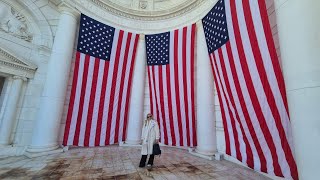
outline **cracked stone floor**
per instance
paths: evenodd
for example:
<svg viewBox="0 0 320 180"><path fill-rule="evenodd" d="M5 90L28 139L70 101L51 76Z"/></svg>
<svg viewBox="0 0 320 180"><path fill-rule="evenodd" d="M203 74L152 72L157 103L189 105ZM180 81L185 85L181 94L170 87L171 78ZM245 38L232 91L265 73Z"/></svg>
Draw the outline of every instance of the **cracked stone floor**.
<svg viewBox="0 0 320 180"><path fill-rule="evenodd" d="M114 145L114 146L90 148L72 148L68 151L64 153L34 158L31 159L23 156L0 158L0 179L90 179L158 179L156 180L165 179L202 179L233 180L237 179L246 180L263 180L268 178L252 170L224 160L220 161L215 160L211 161L196 157L190 154L185 150L168 147L162 147L163 154L159 157L155 157L154 167L149 171L144 168L138 168L140 157L140 147L121 147Z"/></svg>

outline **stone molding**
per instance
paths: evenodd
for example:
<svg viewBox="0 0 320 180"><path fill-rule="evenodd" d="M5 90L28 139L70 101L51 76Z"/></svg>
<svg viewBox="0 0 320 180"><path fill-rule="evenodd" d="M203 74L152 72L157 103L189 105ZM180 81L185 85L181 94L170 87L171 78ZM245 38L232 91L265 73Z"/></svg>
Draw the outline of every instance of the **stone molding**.
<svg viewBox="0 0 320 180"><path fill-rule="evenodd" d="M126 30L132 32L136 33L151 34L158 33L175 29L194 23L206 15L218 0L197 0L183 1L186 3L176 3L180 6L174 6L173 8L167 7L169 8L162 7L154 10L147 8L149 10L141 10L122 6L117 3L111 2L117 0L64 0L62 1L81 12L103 23L105 23L114 27ZM157 1L152 1L155 3L160 3ZM173 3L167 2L169 5Z"/></svg>
<svg viewBox="0 0 320 180"><path fill-rule="evenodd" d="M193 0L185 1L183 2L187 4L182 4L182 8L181 6L176 6L172 8L165 10L143 11L139 10L126 8L115 3L109 0L89 0L91 1L98 6L116 15L136 20L150 21L161 20L167 19L179 16L185 14L191 10L196 8L201 4L205 2L207 0ZM147 4L145 3L148 1L142 1L140 4L141 9L146 9Z"/></svg>
<svg viewBox="0 0 320 180"><path fill-rule="evenodd" d="M68 4L64 2L61 2L58 6L59 11L62 13L70 14L71 15L77 19L79 18L81 13L79 12L81 11L79 11Z"/></svg>
<svg viewBox="0 0 320 180"><path fill-rule="evenodd" d="M15 80L16 79L21 79L23 81L27 81L27 78L25 77L14 75L16 76L11 77Z"/></svg>
<svg viewBox="0 0 320 180"><path fill-rule="evenodd" d="M20 59L10 53L6 50L0 47L0 72L7 74L28 78L33 78L36 70L37 68L37 66L25 60Z"/></svg>

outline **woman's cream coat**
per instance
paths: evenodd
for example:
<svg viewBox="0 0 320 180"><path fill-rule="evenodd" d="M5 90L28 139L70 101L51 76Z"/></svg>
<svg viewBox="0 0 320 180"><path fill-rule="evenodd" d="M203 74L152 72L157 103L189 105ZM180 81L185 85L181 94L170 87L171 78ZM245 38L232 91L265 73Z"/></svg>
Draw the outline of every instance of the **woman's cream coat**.
<svg viewBox="0 0 320 180"><path fill-rule="evenodd" d="M152 119L150 120L145 120L144 125L143 123L142 135L141 137L142 141L142 145L141 154L143 155L152 154L153 152L153 146L155 143L156 139L159 140L160 136L158 123L154 120Z"/></svg>

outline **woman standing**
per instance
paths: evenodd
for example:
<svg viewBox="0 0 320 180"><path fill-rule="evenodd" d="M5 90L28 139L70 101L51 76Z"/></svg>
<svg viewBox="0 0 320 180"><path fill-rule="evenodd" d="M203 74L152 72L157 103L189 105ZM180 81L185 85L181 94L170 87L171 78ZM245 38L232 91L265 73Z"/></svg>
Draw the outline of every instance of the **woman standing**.
<svg viewBox="0 0 320 180"><path fill-rule="evenodd" d="M142 138L141 136L142 142L142 147L141 152L142 156L140 162L139 167L144 167L147 159L147 156L150 155L147 165L149 167L151 167L153 164L154 157L153 152L153 145L159 143L160 135L159 131L159 127L157 121L153 119L152 113L151 115L150 112L147 116L147 118L144 122L142 130Z"/></svg>

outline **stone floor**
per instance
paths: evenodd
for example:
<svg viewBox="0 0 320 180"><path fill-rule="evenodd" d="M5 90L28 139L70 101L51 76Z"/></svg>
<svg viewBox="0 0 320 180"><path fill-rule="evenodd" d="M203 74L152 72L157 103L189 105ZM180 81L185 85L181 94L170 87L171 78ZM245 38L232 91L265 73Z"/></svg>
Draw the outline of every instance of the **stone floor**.
<svg viewBox="0 0 320 180"><path fill-rule="evenodd" d="M0 159L0 179L159 179L212 179L227 180L239 179L248 180L269 179L264 176L253 171L230 162L224 160L220 161L211 161L193 156L185 150L167 147L162 147L163 154L159 157L155 158L154 166L150 172L144 168L139 168L138 165L140 158L140 149L137 147L130 147L108 146L110 147L86 148L74 148L64 153L30 159L24 156L4 158Z"/></svg>

